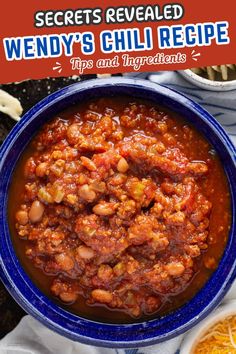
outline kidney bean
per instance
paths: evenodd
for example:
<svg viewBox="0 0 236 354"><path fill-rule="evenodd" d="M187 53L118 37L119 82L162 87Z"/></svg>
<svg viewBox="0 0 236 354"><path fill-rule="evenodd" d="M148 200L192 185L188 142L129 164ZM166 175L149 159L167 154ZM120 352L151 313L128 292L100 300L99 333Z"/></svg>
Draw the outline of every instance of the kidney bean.
<svg viewBox="0 0 236 354"><path fill-rule="evenodd" d="M65 253L60 253L55 256L55 259L56 261L62 269L62 270L67 271L69 271L74 268L74 262L72 258L68 255Z"/></svg>
<svg viewBox="0 0 236 354"><path fill-rule="evenodd" d="M124 173L129 169L129 165L126 160L126 159L122 157L119 161L117 165L117 170L122 173Z"/></svg>
<svg viewBox="0 0 236 354"><path fill-rule="evenodd" d="M94 162L90 159L84 156L80 156L82 157L80 158L83 166L87 168L90 171L96 171L97 168Z"/></svg>
<svg viewBox="0 0 236 354"><path fill-rule="evenodd" d="M16 213L16 218L19 224L24 225L26 225L28 223L28 219L29 220L27 211L21 210Z"/></svg>
<svg viewBox="0 0 236 354"><path fill-rule="evenodd" d="M63 292L59 295L60 297L63 302L72 303L76 301L78 297L78 294L75 292Z"/></svg>
<svg viewBox="0 0 236 354"><path fill-rule="evenodd" d="M172 262L168 264L167 264L165 268L169 274L169 275L174 276L179 276L184 272L185 268L183 264L179 262Z"/></svg>
<svg viewBox="0 0 236 354"><path fill-rule="evenodd" d="M81 186L78 191L79 196L83 199L89 202L93 202L96 197L96 193L90 188L88 184L84 184L86 185Z"/></svg>
<svg viewBox="0 0 236 354"><path fill-rule="evenodd" d="M77 248L77 252L81 258L86 259L84 260L89 260L93 258L95 254L94 253L93 249L89 247L83 246L81 246Z"/></svg>
<svg viewBox="0 0 236 354"><path fill-rule="evenodd" d="M44 211L44 206L40 201L36 200L32 203L29 213L29 218L32 223L35 223L41 221Z"/></svg>
<svg viewBox="0 0 236 354"><path fill-rule="evenodd" d="M91 294L94 300L103 303L110 303L112 301L113 297L112 293L106 290L100 289L94 289Z"/></svg>
<svg viewBox="0 0 236 354"><path fill-rule="evenodd" d="M93 207L93 212L98 215L102 216L106 216L111 215L115 213L114 203L109 203L103 202L98 204Z"/></svg>

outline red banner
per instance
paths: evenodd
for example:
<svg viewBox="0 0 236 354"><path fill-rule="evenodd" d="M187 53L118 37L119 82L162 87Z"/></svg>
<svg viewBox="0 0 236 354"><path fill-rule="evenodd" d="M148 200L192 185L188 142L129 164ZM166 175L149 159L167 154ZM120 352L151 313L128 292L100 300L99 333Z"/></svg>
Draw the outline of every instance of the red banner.
<svg viewBox="0 0 236 354"><path fill-rule="evenodd" d="M234 0L225 0L223 4L218 5L215 1L201 1L178 0L178 2L169 0L156 2L151 0L145 6L142 2L126 0L125 5L123 1L102 1L94 0L87 4L72 0L42 1L31 1L24 5L20 2L4 2L0 16L1 29L0 38L0 82L5 83L38 78L100 73L115 73L139 71L180 70L192 67L236 63L236 29L234 15Z"/></svg>

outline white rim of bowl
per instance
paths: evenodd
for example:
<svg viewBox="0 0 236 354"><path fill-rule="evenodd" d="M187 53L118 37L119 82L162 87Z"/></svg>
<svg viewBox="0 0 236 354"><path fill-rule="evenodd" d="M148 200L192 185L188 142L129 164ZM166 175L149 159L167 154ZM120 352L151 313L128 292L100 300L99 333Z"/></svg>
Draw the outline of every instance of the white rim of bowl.
<svg viewBox="0 0 236 354"><path fill-rule="evenodd" d="M201 76L195 73L190 69L186 69L186 70L179 71L180 74L190 81L206 89L211 90L215 90L219 91L223 89L226 90L232 90L236 89L236 80L226 81L215 81L204 78Z"/></svg>
<svg viewBox="0 0 236 354"><path fill-rule="evenodd" d="M191 354L195 353L193 351L195 347L204 333L206 333L208 329L216 323L223 319L229 317L227 316L235 315L236 317L236 300L230 300L221 306L208 317L198 325L189 331L187 335L184 338L180 348L180 353L178 354Z"/></svg>

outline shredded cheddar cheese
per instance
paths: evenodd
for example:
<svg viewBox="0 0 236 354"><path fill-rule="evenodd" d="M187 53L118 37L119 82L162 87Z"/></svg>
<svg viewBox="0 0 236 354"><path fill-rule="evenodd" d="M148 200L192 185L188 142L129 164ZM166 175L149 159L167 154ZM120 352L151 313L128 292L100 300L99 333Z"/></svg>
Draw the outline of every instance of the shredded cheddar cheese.
<svg viewBox="0 0 236 354"><path fill-rule="evenodd" d="M199 341L194 349L193 354L236 354L236 316L230 316L219 322L218 322L209 329Z"/></svg>

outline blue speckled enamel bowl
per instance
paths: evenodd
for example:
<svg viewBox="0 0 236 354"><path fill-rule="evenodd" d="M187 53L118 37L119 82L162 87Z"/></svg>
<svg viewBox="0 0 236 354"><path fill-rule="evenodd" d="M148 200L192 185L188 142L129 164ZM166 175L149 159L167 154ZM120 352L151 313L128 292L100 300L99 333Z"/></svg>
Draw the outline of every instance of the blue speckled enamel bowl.
<svg viewBox="0 0 236 354"><path fill-rule="evenodd" d="M188 330L208 315L220 302L232 283L236 275L236 227L235 223L236 211L236 151L226 133L213 117L198 105L181 94L162 86L141 80L117 78L86 81L65 88L49 96L32 108L13 129L1 148L0 155L0 245L0 272L2 280L11 294L23 309L49 328L73 340L94 345L108 347L137 347L149 345L170 339ZM217 269L206 284L193 299L177 310L170 314L147 322L121 325L100 323L79 317L58 306L37 288L25 272L16 256L11 239L8 224L7 206L8 202L8 190L10 186L11 177L16 163L29 141L42 124L72 104L100 96L125 95L127 94L139 98L148 98L183 116L207 137L209 141L214 147L222 161L227 175L231 191L232 209L233 220L228 242L222 258Z"/></svg>

